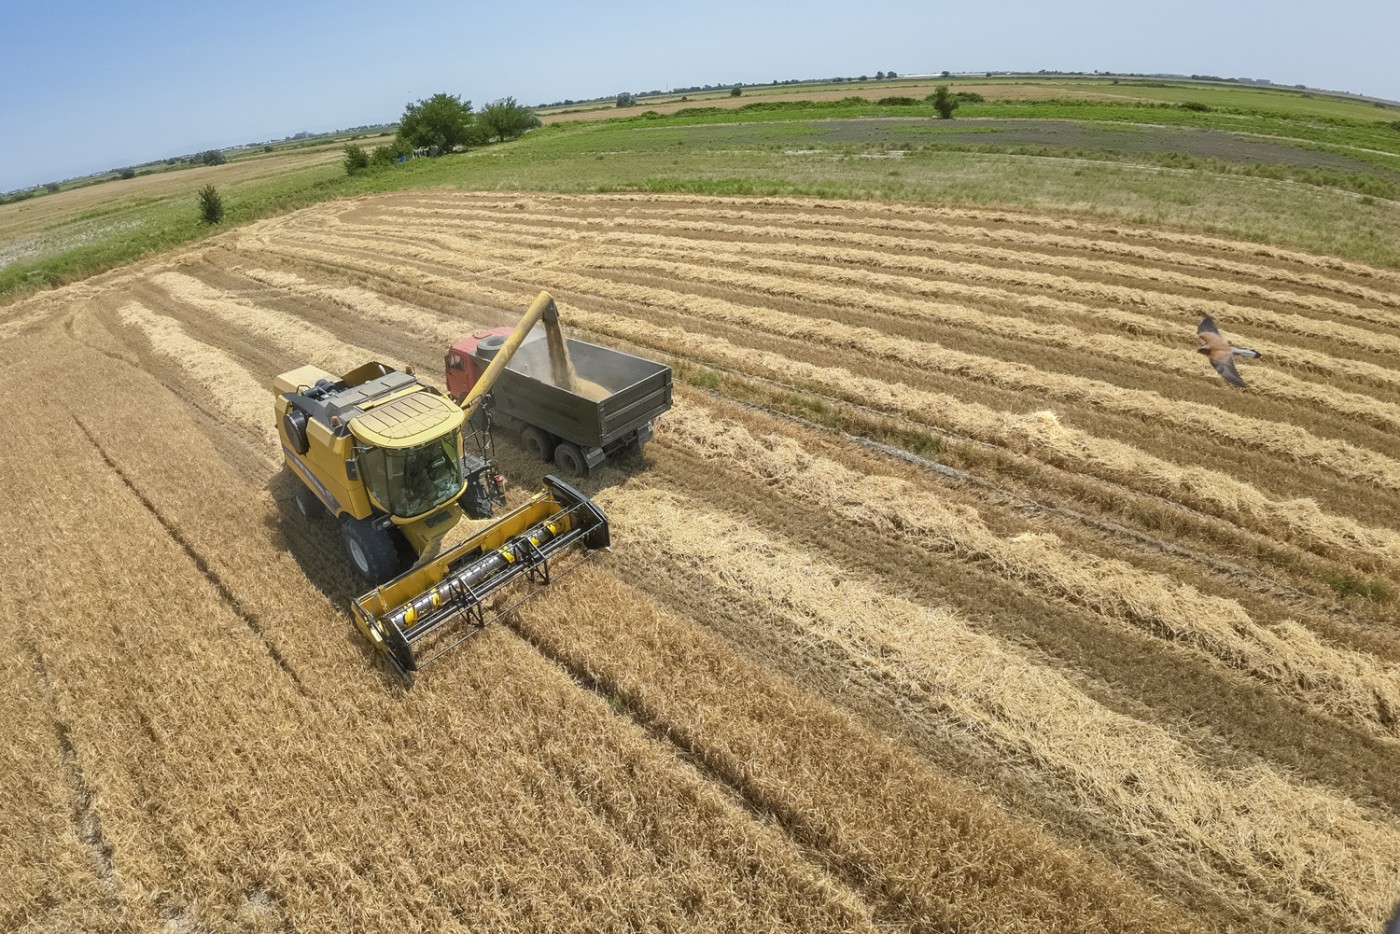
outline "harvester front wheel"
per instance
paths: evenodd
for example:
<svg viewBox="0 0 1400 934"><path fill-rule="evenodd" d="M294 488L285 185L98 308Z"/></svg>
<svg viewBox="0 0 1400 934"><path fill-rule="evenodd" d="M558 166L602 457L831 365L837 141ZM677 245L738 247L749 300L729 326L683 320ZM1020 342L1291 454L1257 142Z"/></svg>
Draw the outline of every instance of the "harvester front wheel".
<svg viewBox="0 0 1400 934"><path fill-rule="evenodd" d="M522 430L521 437L522 446L529 454L545 462L549 462L555 454L555 443L553 437L541 429L533 426L528 426Z"/></svg>
<svg viewBox="0 0 1400 934"><path fill-rule="evenodd" d="M377 529L369 519L346 519L342 525L342 534L347 551L358 572L372 584L379 585L397 576L400 568L400 560L396 543L388 531Z"/></svg>

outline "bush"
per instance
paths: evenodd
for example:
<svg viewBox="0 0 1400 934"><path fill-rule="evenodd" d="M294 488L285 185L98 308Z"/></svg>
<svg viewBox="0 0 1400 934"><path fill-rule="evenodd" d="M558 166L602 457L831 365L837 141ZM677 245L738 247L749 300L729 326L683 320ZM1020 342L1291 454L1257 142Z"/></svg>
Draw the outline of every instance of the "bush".
<svg viewBox="0 0 1400 934"><path fill-rule="evenodd" d="M130 167L120 169L118 174L121 179L130 179L136 177L136 172L134 168Z"/></svg>
<svg viewBox="0 0 1400 934"><path fill-rule="evenodd" d="M215 166L225 164L227 160L226 156L219 150L209 150L200 154L196 159L206 165Z"/></svg>
<svg viewBox="0 0 1400 934"><path fill-rule="evenodd" d="M1179 104L1180 109L1196 112L1209 112L1212 108L1208 105L1195 101L1186 101Z"/></svg>
<svg viewBox="0 0 1400 934"><path fill-rule="evenodd" d="M979 93L964 91L959 91L952 95L954 101L961 103L985 103L985 97Z"/></svg>
<svg viewBox="0 0 1400 934"><path fill-rule="evenodd" d="M1395 120L1397 121L1393 121L1389 124L1391 128L1397 131L1400 131L1400 120Z"/></svg>
<svg viewBox="0 0 1400 934"><path fill-rule="evenodd" d="M916 99L905 96L892 96L879 99L876 104L882 106L913 106L919 103Z"/></svg>
<svg viewBox="0 0 1400 934"><path fill-rule="evenodd" d="M635 95L629 92L621 92L616 99L616 107L620 108L633 106L636 102Z"/></svg>
<svg viewBox="0 0 1400 934"><path fill-rule="evenodd" d="M395 164L401 159L406 159L412 155L412 148L406 141L397 137L393 142L375 147L370 156L370 164L376 168L383 168Z"/></svg>
<svg viewBox="0 0 1400 934"><path fill-rule="evenodd" d="M954 111L959 104L950 94L946 85L939 85L929 99L941 119L951 119Z"/></svg>
<svg viewBox="0 0 1400 934"><path fill-rule="evenodd" d="M222 199L213 184L208 184L198 192L198 198L201 219L205 224L212 225L220 223L224 215L224 207Z"/></svg>
<svg viewBox="0 0 1400 934"><path fill-rule="evenodd" d="M370 156L362 146L348 142L344 147L344 156L343 163L348 175L355 175L368 169L370 164Z"/></svg>
<svg viewBox="0 0 1400 934"><path fill-rule="evenodd" d="M741 96L742 92L741 88L738 86L734 86L730 92L730 97L736 97Z"/></svg>

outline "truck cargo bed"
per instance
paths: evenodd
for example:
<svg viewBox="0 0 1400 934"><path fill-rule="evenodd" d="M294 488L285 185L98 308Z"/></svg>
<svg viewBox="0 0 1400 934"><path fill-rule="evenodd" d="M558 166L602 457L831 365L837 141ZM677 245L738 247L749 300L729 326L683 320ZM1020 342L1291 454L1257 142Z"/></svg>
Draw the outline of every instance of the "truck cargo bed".
<svg viewBox="0 0 1400 934"><path fill-rule="evenodd" d="M666 411L671 406L672 376L669 366L595 344L569 339L567 345L577 381L575 392L557 385L554 380L547 341L535 339L523 344L502 373L493 393L495 418L509 426L513 423L532 425L583 448L605 448L629 436Z"/></svg>

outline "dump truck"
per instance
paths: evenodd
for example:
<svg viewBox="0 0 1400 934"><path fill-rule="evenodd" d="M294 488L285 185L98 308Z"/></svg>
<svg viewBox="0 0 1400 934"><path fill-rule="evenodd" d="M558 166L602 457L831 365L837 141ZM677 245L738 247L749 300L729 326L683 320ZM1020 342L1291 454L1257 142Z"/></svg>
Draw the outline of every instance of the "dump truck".
<svg viewBox="0 0 1400 934"><path fill-rule="evenodd" d="M486 601L493 593L522 579L535 593L551 580L555 564L565 553L589 553L610 546L606 515L587 497L558 477L546 477L543 489L524 504L444 550L444 537L462 518L489 519L504 502L504 480L493 463L491 430L473 417L534 325L542 320L557 330L558 309L548 293L542 291L501 345L470 391L457 401L419 380L411 369L399 370L374 361L337 377L308 365L277 375L273 385L277 421L286 467L297 478L296 503L303 514L329 513L338 520L347 553L356 569L374 588L352 601L351 614L365 638L407 676L488 623ZM426 653L419 644L433 639Z"/></svg>
<svg viewBox="0 0 1400 934"><path fill-rule="evenodd" d="M653 437L653 421L672 406L672 372L669 366L599 345L569 338L548 329L545 334L531 333L509 361L489 401L489 418L516 439L528 453L546 462L552 461L563 473L577 477L589 475L607 460L641 448ZM446 386L451 397L461 399L471 392L501 351L512 330L504 327L478 331L452 344L445 356Z"/></svg>

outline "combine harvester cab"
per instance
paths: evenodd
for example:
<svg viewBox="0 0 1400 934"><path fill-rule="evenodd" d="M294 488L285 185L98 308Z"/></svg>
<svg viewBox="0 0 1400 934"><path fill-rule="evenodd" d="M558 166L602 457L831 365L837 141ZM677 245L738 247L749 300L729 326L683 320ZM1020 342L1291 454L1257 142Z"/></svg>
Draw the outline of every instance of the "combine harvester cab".
<svg viewBox="0 0 1400 934"><path fill-rule="evenodd" d="M374 589L353 602L352 613L362 633L406 675L423 665L413 645L452 628L454 621L488 623L484 600L519 577L535 584L531 595L550 581L555 558L575 546L588 552L609 547L609 529L603 513L583 494L553 476L546 479L545 489L524 505L443 552L442 541L463 515L485 520L505 501L502 479L493 462L489 418L479 429L473 416L534 324L542 319L557 329L557 308L548 293L541 292L467 396L456 402L405 371L370 362L338 378L309 365L281 374L274 382L277 418L286 465L301 482L295 498L304 516L326 511L338 519L349 557ZM404 555L411 549L418 559L406 571Z"/></svg>

